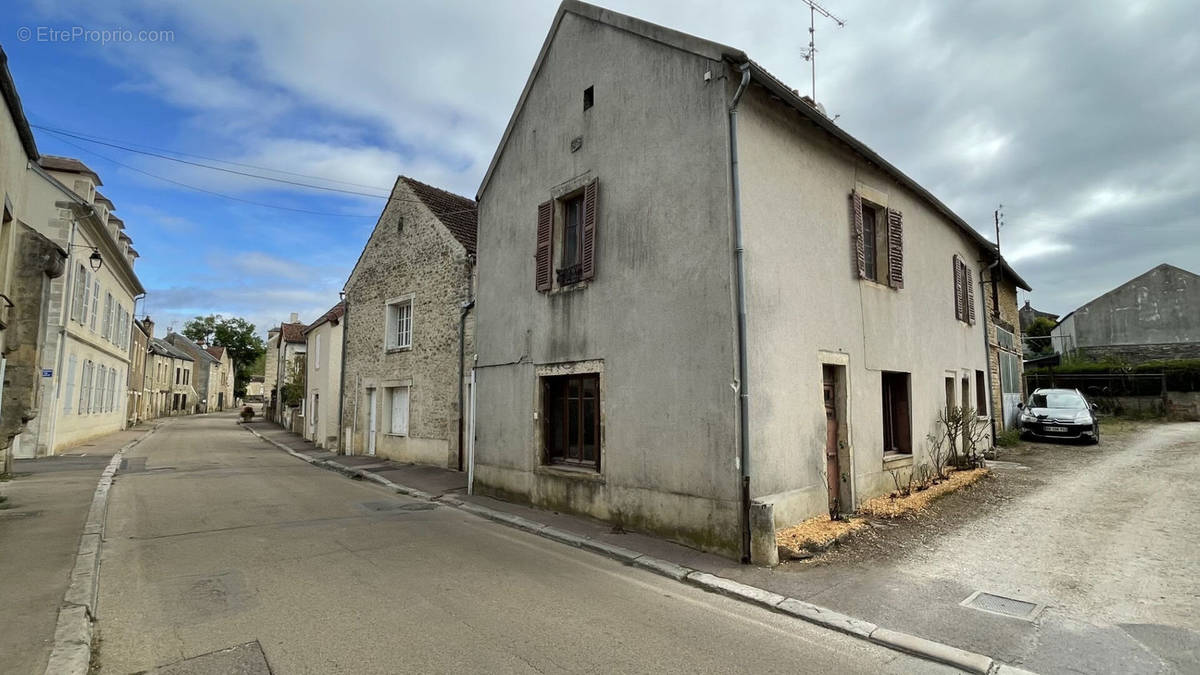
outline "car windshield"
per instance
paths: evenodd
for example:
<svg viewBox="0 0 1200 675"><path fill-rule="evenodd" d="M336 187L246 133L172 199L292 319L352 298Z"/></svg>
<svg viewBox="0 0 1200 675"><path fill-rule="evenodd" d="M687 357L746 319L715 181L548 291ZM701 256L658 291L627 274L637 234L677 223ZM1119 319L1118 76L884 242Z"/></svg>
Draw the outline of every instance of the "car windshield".
<svg viewBox="0 0 1200 675"><path fill-rule="evenodd" d="M1086 405L1082 397L1075 393L1071 392L1047 392L1045 393L1035 393L1031 396L1029 407L1034 408L1075 409L1085 409Z"/></svg>

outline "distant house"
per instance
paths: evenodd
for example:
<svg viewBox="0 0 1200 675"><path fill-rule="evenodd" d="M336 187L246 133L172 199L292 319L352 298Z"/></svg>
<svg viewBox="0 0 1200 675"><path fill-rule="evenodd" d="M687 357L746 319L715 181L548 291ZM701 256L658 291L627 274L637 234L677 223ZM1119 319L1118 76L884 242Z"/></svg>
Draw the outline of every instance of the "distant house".
<svg viewBox="0 0 1200 675"><path fill-rule="evenodd" d="M319 447L336 449L338 445L338 414L341 401L340 394L342 355L344 302L339 302L305 329L306 345L306 403L303 436Z"/></svg>
<svg viewBox="0 0 1200 675"><path fill-rule="evenodd" d="M250 376L246 386L245 400L251 402L262 402L264 399L264 376Z"/></svg>
<svg viewBox="0 0 1200 675"><path fill-rule="evenodd" d="M304 415L303 379L305 372L303 362L306 349L305 324L300 322L298 313L292 313L288 321L270 330L266 350L266 381L265 385L270 419L293 431L300 432L300 420ZM299 378L298 395L291 400L285 400L285 386L295 378Z"/></svg>
<svg viewBox="0 0 1200 675"><path fill-rule="evenodd" d="M132 427L145 419L149 396L146 388L147 376L146 370L149 353L149 341L150 335L147 329L147 324L152 327L153 323L146 317L145 322L134 319L131 326L131 337L129 343L129 356L130 364L127 381L126 426Z"/></svg>
<svg viewBox="0 0 1200 675"><path fill-rule="evenodd" d="M1020 328L1022 332L1026 331L1034 322L1037 318L1044 318L1053 322L1057 322L1059 315L1035 309L1031 305L1030 301L1026 300L1024 304L1019 310Z"/></svg>
<svg viewBox="0 0 1200 675"><path fill-rule="evenodd" d="M207 346L206 351L217 361L217 365L212 376L209 389L210 411L221 411L235 404L234 388L235 382L235 365L227 349L222 346Z"/></svg>
<svg viewBox="0 0 1200 675"><path fill-rule="evenodd" d="M463 402L469 398L467 378L475 354L473 298L475 282L476 210L474 201L402 176L396 180L391 196L345 286L346 343L342 427L347 437L342 451L452 468L463 468L466 424Z"/></svg>
<svg viewBox="0 0 1200 675"><path fill-rule="evenodd" d="M990 318L982 301L984 269L998 259L995 247L929 192L739 50L583 3L567 0L558 11L478 192L480 241L474 487L482 493L590 516L657 533L692 546L769 563L776 555L775 530L821 514L850 512L865 500L885 493L932 463L928 435L947 406L993 411L987 379ZM1015 292L1006 294L1005 322L1015 323Z"/></svg>
<svg viewBox="0 0 1200 675"><path fill-rule="evenodd" d="M212 355L207 349L183 335L171 332L165 337L166 341L193 358L194 381L193 386L196 392L197 398L194 402L196 412L205 413L217 410L217 393L216 380L219 376L220 360Z"/></svg>
<svg viewBox="0 0 1200 675"><path fill-rule="evenodd" d="M150 359L147 366L153 369L155 388L158 395L154 411L156 417L187 415L195 413L198 406L198 398L194 383L193 373L195 360L192 356L163 339L151 338L149 345Z"/></svg>
<svg viewBox="0 0 1200 675"><path fill-rule="evenodd" d="M1051 333L1053 345L1057 351L1091 360L1113 359L1133 363L1165 359L1200 358L1200 275L1169 264L1161 264L1087 303L1062 318Z"/></svg>

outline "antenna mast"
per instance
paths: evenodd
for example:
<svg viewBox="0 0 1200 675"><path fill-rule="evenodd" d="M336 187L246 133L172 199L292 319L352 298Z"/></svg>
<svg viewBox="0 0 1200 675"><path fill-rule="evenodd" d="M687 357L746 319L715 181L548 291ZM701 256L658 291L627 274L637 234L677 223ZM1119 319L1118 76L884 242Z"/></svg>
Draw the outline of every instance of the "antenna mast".
<svg viewBox="0 0 1200 675"><path fill-rule="evenodd" d="M811 89L813 104L817 102L815 90L815 86L816 68L815 63L817 50L815 46L815 14L819 13L835 22L839 28L845 25L844 21L831 13L823 7L813 0L801 0L810 7L810 29L809 27L810 40L808 48L803 54L803 58L811 63L812 83L812 89Z"/></svg>

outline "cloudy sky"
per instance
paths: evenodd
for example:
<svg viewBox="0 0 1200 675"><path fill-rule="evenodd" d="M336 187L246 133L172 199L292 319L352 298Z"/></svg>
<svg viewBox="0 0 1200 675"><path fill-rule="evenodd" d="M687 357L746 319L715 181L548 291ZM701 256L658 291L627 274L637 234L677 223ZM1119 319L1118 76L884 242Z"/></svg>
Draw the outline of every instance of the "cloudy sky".
<svg viewBox="0 0 1200 675"><path fill-rule="evenodd" d="M100 174L142 257L136 269L149 292L145 307L161 328L207 312L246 316L264 329L295 311L309 321L334 303L398 173L473 196L557 7L550 0L440 0L357 2L134 1L105 3L46 0L7 8L0 20L0 38L42 152L80 157ZM818 97L843 126L932 191L990 238L993 209L1004 203L1003 247L1014 266L1034 287L1034 306L1061 314L1163 261L1200 272L1200 2L1183 1L940 1L827 0L824 5L847 22L844 29L818 18ZM606 0L606 7L741 48L792 86L807 91L811 79L801 53L807 42L808 10L795 0ZM94 139L248 172L368 195L321 191L184 165L99 144ZM50 41L47 30L171 31L155 42Z"/></svg>

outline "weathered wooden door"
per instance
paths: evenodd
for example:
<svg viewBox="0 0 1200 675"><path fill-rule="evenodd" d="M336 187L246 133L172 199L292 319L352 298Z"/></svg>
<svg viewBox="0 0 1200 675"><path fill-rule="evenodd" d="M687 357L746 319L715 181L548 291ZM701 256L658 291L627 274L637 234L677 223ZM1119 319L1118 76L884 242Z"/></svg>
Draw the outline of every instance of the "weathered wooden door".
<svg viewBox="0 0 1200 675"><path fill-rule="evenodd" d="M838 451L838 424L833 373L827 368L824 373L823 394L826 417L826 441L825 452L827 463L828 504L830 516L836 517L840 509L839 497L840 475Z"/></svg>

